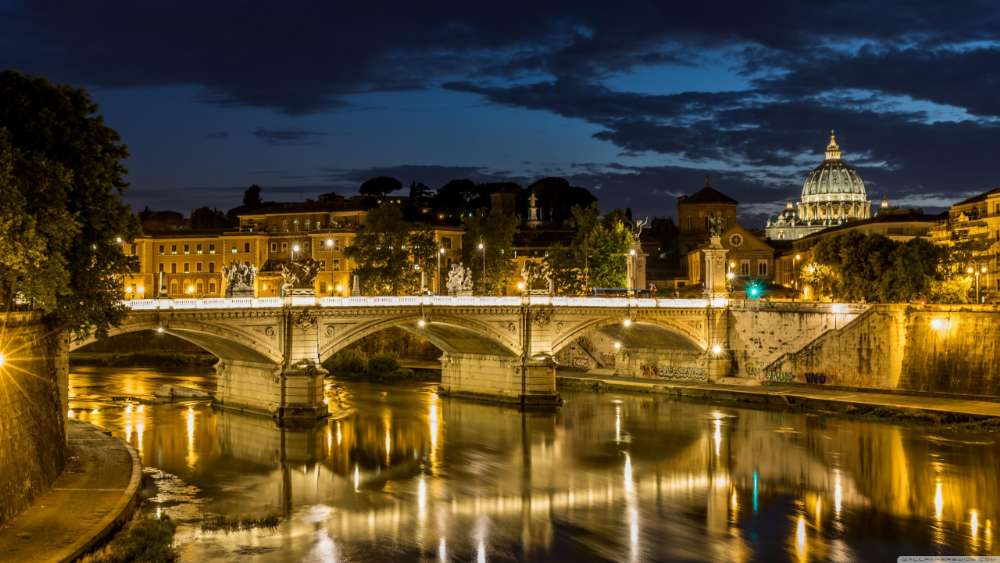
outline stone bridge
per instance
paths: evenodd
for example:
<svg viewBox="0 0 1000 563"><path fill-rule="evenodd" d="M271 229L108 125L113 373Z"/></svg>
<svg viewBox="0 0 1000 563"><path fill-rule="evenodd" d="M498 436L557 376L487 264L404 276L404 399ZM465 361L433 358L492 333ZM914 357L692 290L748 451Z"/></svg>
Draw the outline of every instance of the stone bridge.
<svg viewBox="0 0 1000 563"><path fill-rule="evenodd" d="M713 379L729 372L727 301L718 299L568 298L543 296L507 297L468 297L418 296L410 297L317 297L126 300L131 312L124 324L111 330L109 336L146 330L170 334L198 345L219 358L217 402L223 407L262 412L282 418L325 416L322 361L366 336L394 326L422 336L442 350L442 393L509 401L524 406L557 403L554 356L582 336L597 330L614 339L621 349L658 354L678 365L700 371ZM71 343L71 351L93 342L92 338Z"/></svg>

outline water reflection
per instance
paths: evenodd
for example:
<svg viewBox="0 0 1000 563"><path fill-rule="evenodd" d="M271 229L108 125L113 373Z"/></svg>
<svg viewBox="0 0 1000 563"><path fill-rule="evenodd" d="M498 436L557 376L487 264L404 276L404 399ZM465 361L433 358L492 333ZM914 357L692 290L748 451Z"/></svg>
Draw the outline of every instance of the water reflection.
<svg viewBox="0 0 1000 563"><path fill-rule="evenodd" d="M1000 502L999 448L990 434L944 432L806 415L703 406L650 398L569 393L559 413L523 415L511 409L438 397L431 386L395 388L364 385L334 386L329 392L330 407L346 416L306 429L278 428L270 419L213 409L203 402L143 404L110 400L120 394L146 401L159 382L174 378L210 391L212 375L118 370L77 371L71 380L72 409L75 417L107 426L135 446L146 464L178 478L191 489L151 508L181 521L178 536L184 560L234 559L249 554L260 560L538 560L561 559L750 561L893 560L898 554L993 554L993 528ZM218 532L201 529L203 516L259 517L280 514L278 527Z"/></svg>

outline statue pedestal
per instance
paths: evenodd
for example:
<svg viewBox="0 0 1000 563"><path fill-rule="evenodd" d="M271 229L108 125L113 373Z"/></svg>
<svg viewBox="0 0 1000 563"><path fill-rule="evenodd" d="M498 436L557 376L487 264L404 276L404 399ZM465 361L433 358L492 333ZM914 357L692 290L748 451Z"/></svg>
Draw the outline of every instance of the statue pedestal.
<svg viewBox="0 0 1000 563"><path fill-rule="evenodd" d="M709 246L701 251L705 254L705 294L708 299L723 298L727 298L729 294L727 287L726 270L727 255L728 250L723 247L721 243L721 237L717 235L712 235Z"/></svg>

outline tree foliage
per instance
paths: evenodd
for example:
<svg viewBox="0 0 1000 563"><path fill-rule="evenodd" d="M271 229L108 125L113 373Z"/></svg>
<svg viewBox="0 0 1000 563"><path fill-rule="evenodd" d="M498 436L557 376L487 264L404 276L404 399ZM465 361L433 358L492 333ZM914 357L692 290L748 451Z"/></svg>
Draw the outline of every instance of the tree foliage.
<svg viewBox="0 0 1000 563"><path fill-rule="evenodd" d="M631 239L625 214L617 210L601 217L595 203L584 208L574 206L570 223L575 229L575 234L570 244L557 246L550 250L545 259L549 271L552 275L557 293L571 295L583 294L593 287L614 288L623 288L627 286L628 255Z"/></svg>
<svg viewBox="0 0 1000 563"><path fill-rule="evenodd" d="M7 218L0 233L5 245L16 238L28 253L25 258L14 259L4 252L3 264L6 299L14 290L33 300L53 325L82 333L95 329L102 333L122 319L127 312L121 303L121 281L135 263L126 256L119 241L129 242L138 234L138 222L121 198L126 170L121 162L129 155L117 132L106 126L89 96L81 89L53 85L46 80L11 71L0 72L0 126L5 134L7 171L0 189L4 195L0 214ZM38 250L44 251L46 264L38 264Z"/></svg>
<svg viewBox="0 0 1000 563"><path fill-rule="evenodd" d="M463 261L466 266L471 268L476 291L483 294L502 295L515 273L513 239L517 226L518 220L516 216L497 212L486 212L480 209L471 217L467 217L464 223L466 231L463 240ZM484 255L486 271L484 286L483 267ZM483 244L483 250L479 249L479 244Z"/></svg>
<svg viewBox="0 0 1000 563"><path fill-rule="evenodd" d="M817 264L807 269L803 280L813 284L837 300L865 302L907 302L931 299L935 287L942 279L942 265L946 256L943 250L924 239L916 238L904 243L897 242L881 235L866 235L859 233L846 233L822 240L815 248L814 253Z"/></svg>
<svg viewBox="0 0 1000 563"><path fill-rule="evenodd" d="M191 212L189 224L191 229L223 229L231 226L230 222L222 211L214 208L210 208L206 206L195 209Z"/></svg>
<svg viewBox="0 0 1000 563"><path fill-rule="evenodd" d="M396 178L385 176L379 176L367 180L360 185L359 192L361 195L374 197L380 200L390 193L402 188L401 182Z"/></svg>
<svg viewBox="0 0 1000 563"><path fill-rule="evenodd" d="M426 282L428 286L435 275L437 249L432 232L424 227L416 226L404 221L402 212L398 206L393 204L384 204L368 212L364 225L359 230L352 244L345 249L345 255L356 263L354 272L359 278L362 292L367 295L396 295L417 293L420 288L421 270L426 272Z"/></svg>

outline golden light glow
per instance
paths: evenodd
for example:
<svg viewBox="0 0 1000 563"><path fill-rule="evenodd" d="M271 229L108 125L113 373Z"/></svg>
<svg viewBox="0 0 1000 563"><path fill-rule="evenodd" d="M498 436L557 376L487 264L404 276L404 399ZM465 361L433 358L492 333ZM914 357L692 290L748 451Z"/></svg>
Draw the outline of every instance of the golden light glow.
<svg viewBox="0 0 1000 563"><path fill-rule="evenodd" d="M622 321L623 326L627 328L631 326L633 321L629 318L627 318Z"/></svg>
<svg viewBox="0 0 1000 563"><path fill-rule="evenodd" d="M935 495L934 499L935 513L935 520L941 520L943 515L943 506L944 502L943 495L943 487L940 478L937 478L935 485Z"/></svg>
<svg viewBox="0 0 1000 563"><path fill-rule="evenodd" d="M193 294L195 290L194 286L192 285L188 285L186 289L186 292L189 294Z"/></svg>
<svg viewBox="0 0 1000 563"><path fill-rule="evenodd" d="M342 293L343 291L343 285L338 283L335 287L336 293Z"/></svg>
<svg viewBox="0 0 1000 563"><path fill-rule="evenodd" d="M946 330L950 328L951 324L949 320L944 318L933 318L930 323L931 328L937 331L942 331Z"/></svg>
<svg viewBox="0 0 1000 563"><path fill-rule="evenodd" d="M711 349L712 354L716 356L720 355L722 352L722 347L718 344L714 344Z"/></svg>
<svg viewBox="0 0 1000 563"><path fill-rule="evenodd" d="M3 367L6 362L6 358L4 354L2 353L0 353L0 367Z"/></svg>
<svg viewBox="0 0 1000 563"><path fill-rule="evenodd" d="M425 319L419 319L417 324L419 328L425 328L427 323Z"/></svg>
<svg viewBox="0 0 1000 563"><path fill-rule="evenodd" d="M519 281L516 285L518 291L524 291L526 287L526 285L523 281Z"/></svg>
<svg viewBox="0 0 1000 563"><path fill-rule="evenodd" d="M614 344L614 348L616 351L621 349L622 345L620 342L615 342Z"/></svg>

